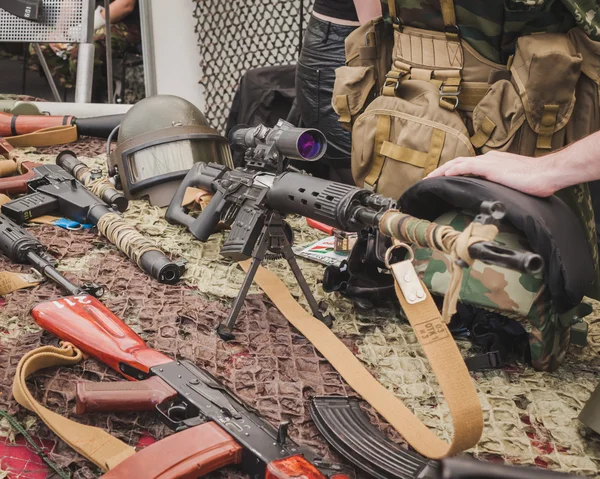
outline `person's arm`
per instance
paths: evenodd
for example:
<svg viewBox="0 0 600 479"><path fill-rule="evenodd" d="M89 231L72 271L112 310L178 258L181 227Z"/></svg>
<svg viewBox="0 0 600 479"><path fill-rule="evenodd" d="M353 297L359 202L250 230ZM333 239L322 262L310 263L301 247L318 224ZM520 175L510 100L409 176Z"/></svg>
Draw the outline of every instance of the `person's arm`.
<svg viewBox="0 0 600 479"><path fill-rule="evenodd" d="M354 0L354 3L360 23L363 24L377 17L382 15L382 10L380 0Z"/></svg>
<svg viewBox="0 0 600 479"><path fill-rule="evenodd" d="M560 150L542 157L535 158L508 153L491 151L483 155L474 157L459 157L443 165L429 174L427 178L443 176L454 176L469 175L481 177L500 184L537 196L549 196L566 187L600 179L600 131L589 136Z"/></svg>
<svg viewBox="0 0 600 479"><path fill-rule="evenodd" d="M134 9L136 4L136 0L113 0L110 4L110 17L111 23L116 23L120 21L129 15ZM101 14L104 19L105 16L105 12L102 10Z"/></svg>

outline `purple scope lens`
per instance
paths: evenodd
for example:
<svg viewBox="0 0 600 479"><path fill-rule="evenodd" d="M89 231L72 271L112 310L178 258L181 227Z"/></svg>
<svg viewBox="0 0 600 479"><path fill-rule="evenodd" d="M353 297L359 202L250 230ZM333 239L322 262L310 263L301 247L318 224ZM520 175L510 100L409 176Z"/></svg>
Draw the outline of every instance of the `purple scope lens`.
<svg viewBox="0 0 600 479"><path fill-rule="evenodd" d="M298 151L303 158L310 159L315 158L320 153L322 145L320 140L308 132L304 132L299 136L297 143Z"/></svg>

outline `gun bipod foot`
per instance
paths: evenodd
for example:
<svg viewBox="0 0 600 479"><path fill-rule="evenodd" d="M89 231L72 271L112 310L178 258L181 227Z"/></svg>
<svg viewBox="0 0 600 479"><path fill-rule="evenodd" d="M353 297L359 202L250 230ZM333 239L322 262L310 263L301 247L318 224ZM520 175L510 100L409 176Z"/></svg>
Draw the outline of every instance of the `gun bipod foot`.
<svg viewBox="0 0 600 479"><path fill-rule="evenodd" d="M316 318L318 319L322 322L329 328L331 328L333 324L334 319L335 319L333 315L331 313L326 315L321 315L321 317L320 318Z"/></svg>
<svg viewBox="0 0 600 479"><path fill-rule="evenodd" d="M217 329L217 333L222 340L226 341L230 341L235 339L235 334L225 325L221 323L221 324L218 325Z"/></svg>

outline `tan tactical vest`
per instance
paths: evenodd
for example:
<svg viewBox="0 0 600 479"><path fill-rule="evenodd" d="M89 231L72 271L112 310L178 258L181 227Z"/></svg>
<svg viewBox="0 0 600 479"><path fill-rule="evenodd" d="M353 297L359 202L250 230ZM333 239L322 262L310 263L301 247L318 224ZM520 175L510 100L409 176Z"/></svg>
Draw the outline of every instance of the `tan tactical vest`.
<svg viewBox="0 0 600 479"><path fill-rule="evenodd" d="M519 37L514 55L506 65L493 63L480 55L466 41L461 41L452 0L440 0L445 27L444 32L430 31L393 24L393 45L382 19L375 19L354 31L346 40L346 66L337 69L332 103L342 125L352 130L352 172L357 185L396 198L438 166L459 156L472 156L492 150L506 151L531 156L541 156L592 133L600 129L600 42L592 41L579 26L564 34L542 33ZM594 260L598 264L594 221L587 185L580 185L558 193L576 211L587 233ZM394 0L389 0L390 18L396 18Z"/></svg>

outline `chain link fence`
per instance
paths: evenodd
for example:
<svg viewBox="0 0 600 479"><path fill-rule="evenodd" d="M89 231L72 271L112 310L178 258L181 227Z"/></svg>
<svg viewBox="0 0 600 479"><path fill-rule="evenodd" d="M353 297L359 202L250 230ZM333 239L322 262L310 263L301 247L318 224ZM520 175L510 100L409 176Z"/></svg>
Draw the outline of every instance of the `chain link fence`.
<svg viewBox="0 0 600 479"><path fill-rule="evenodd" d="M200 51L200 58L203 74L200 83L205 89L206 103L205 115L212 126L224 132L227 118L234 95L242 76L247 70L259 67L296 63L302 36L314 0L239 0L235 2L225 2L221 0L197 0L194 15L197 21L196 29Z"/></svg>

